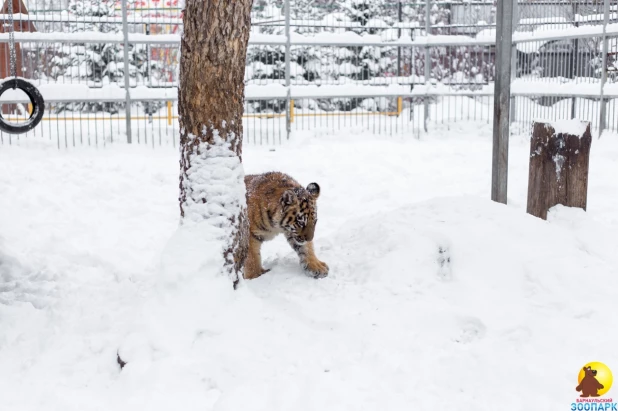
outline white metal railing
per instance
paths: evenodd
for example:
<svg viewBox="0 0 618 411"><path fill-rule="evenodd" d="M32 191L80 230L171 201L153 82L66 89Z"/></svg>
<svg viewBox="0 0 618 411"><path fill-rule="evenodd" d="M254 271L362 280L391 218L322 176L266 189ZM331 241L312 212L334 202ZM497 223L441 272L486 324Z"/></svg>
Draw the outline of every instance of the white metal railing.
<svg viewBox="0 0 618 411"><path fill-rule="evenodd" d="M285 118L287 136L291 131L293 101L348 99L356 101L367 99L405 99L411 106L417 98L423 106L423 129L427 131L431 105L436 97L490 97L494 95L493 75L486 75L482 81L467 88L456 89L457 81L435 82L431 64L424 64L421 74L399 75L331 84L327 81L300 81L292 68L292 53L296 50L309 47L321 49L358 50L368 47L397 51L399 55L408 53L411 61L417 56L423 56L425 62L431 61L434 50L447 49L447 54L458 48L464 48L481 56L482 63L490 66L495 42L495 23L479 24L486 28L473 36L467 35L433 34L435 30L443 30L445 26L431 25L430 7L434 5L459 5L456 1L419 1L408 4L425 11L425 21L396 21L385 25L369 22L364 25L357 22L330 23L323 20L297 19L291 15L293 0L286 0L282 18L256 18L249 42L250 47L280 48L284 54L283 76L257 84L250 79L246 87L246 100L265 103L284 100L284 108L273 102L281 112L263 112L263 118L271 119L282 114ZM541 31L514 31L512 43L514 66L518 64L517 48L523 44L546 44L571 40L601 40L601 75L589 82L576 78L561 82L525 78L512 73L511 98L571 97L575 108L576 99L600 99L600 118L607 118L606 102L618 97L618 83L608 83L608 55L613 54L610 43L618 38L618 5L616 0L606 0L602 13L582 14L575 13L570 20L552 21L552 17L520 18L522 26L545 25ZM130 45L179 49L181 34L150 34L133 32L136 26L153 25L169 25L182 29L182 20L179 16L147 17L128 14L125 2L121 2L123 8L121 16L75 16L68 13L19 13L14 16L16 22L32 22L44 24L111 24L122 26L122 31L106 33L93 31L65 32L15 32L15 39L26 47L43 47L47 44L65 44L71 47L81 44L118 44L123 46L124 57L119 61L125 74L131 71L127 53ZM159 82L163 87L136 83L126 74L122 81L93 87L76 80L60 84L40 78L39 86L45 100L51 104L96 103L124 103L127 140L132 140L132 110L137 102L174 102L178 99L175 81ZM311 35L291 31L293 27L330 28L339 32L323 32ZM596 3L592 1L546 1L561 7L576 4L581 8ZM2 99L3 103L20 104L27 103L25 98L7 92ZM353 29L382 31L382 33L359 35ZM0 33L0 43L8 42L8 33ZM478 1L465 3L489 6L492 2ZM259 33L262 28L273 28L274 33ZM453 22L449 27L459 28L467 25ZM605 120L598 120L600 129L606 128ZM402 66L398 61L397 74Z"/></svg>

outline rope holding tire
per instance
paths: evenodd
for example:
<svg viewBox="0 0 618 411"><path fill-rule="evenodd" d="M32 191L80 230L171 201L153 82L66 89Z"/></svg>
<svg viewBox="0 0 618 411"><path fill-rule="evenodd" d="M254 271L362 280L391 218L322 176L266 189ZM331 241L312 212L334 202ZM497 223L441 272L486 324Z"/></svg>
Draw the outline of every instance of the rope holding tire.
<svg viewBox="0 0 618 411"><path fill-rule="evenodd" d="M23 91L29 98L32 106L32 111L27 121L23 123L13 123L6 120L2 115L0 109L0 131L12 134L20 134L28 132L38 125L42 118L44 113L44 100L39 90L31 83L23 78L17 77L16 70L16 57L14 33L13 8L13 0L8 0L9 30L9 44L11 77L0 84L0 97L7 89L18 89Z"/></svg>

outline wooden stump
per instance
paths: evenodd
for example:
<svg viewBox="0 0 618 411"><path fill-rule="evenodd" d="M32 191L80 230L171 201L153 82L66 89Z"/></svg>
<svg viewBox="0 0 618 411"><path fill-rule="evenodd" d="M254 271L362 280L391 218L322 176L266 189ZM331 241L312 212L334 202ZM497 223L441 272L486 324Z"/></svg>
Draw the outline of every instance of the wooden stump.
<svg viewBox="0 0 618 411"><path fill-rule="evenodd" d="M530 152L527 213L546 220L548 210L558 204L570 207L577 207L586 210L589 166L589 156L592 138L590 128L590 123L577 120L562 120L554 122L535 122L533 125Z"/></svg>

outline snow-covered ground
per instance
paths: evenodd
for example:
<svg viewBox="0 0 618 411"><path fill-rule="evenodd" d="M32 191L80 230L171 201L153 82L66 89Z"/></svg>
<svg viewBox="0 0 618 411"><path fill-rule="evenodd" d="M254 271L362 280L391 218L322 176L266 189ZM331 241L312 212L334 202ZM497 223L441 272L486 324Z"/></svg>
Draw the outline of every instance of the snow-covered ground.
<svg viewBox="0 0 618 411"><path fill-rule="evenodd" d="M303 275L293 252L281 237L263 247L264 266L273 270L233 291L226 277L215 277L213 265L199 266L218 254L205 242L178 231L178 152L171 148L130 147L120 144L99 148L81 147L58 151L54 145L0 145L0 409L25 411L118 410L391 410L428 409L479 410L567 409L576 397L577 373L586 362L601 361L617 370L618 332L612 327L618 286L618 181L618 136L609 134L592 143L588 211L557 207L546 222L525 214L529 143L525 134L511 138L508 206L490 202L491 124L459 123L418 139L349 133L298 132L291 141L275 148L245 145L244 162L247 174L281 169L305 184L320 183L319 220L315 239L317 255L332 268L329 277L318 281ZM122 372L116 361L118 352L127 363Z"/></svg>

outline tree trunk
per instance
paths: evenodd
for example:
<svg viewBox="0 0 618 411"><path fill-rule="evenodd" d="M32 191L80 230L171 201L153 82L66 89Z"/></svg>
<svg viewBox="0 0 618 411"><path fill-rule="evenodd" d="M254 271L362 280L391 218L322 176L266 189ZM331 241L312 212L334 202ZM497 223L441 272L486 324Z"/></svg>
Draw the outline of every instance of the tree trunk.
<svg viewBox="0 0 618 411"><path fill-rule="evenodd" d="M250 32L252 0L187 0L183 18L184 29L181 44L179 103L181 157L180 162L180 208L183 221L206 221L221 231L224 244L225 271L233 281L235 287L241 274L248 247L248 222L246 210L246 191L242 161L242 141L243 131L242 118L244 107L244 78L247 46Z"/></svg>
<svg viewBox="0 0 618 411"><path fill-rule="evenodd" d="M567 120L555 124L539 122L535 122L533 126L530 153L527 213L546 220L548 210L558 204L586 209L587 203L589 156L592 139L590 129L590 123L576 120Z"/></svg>

